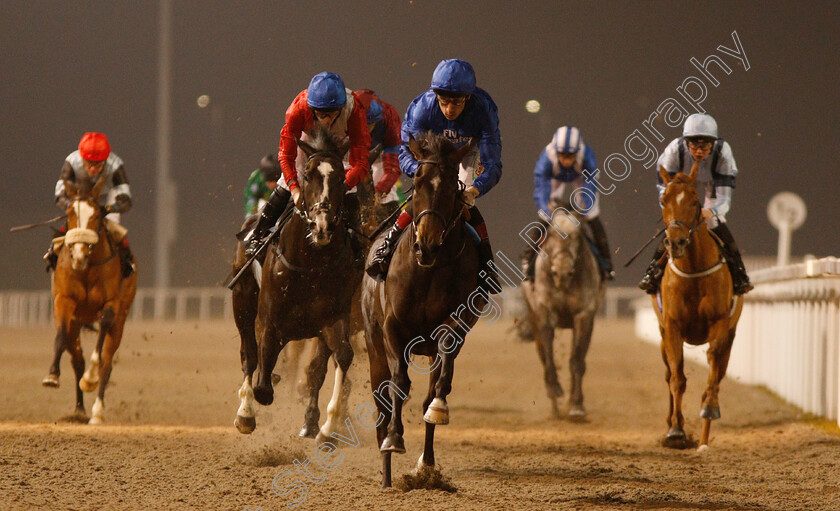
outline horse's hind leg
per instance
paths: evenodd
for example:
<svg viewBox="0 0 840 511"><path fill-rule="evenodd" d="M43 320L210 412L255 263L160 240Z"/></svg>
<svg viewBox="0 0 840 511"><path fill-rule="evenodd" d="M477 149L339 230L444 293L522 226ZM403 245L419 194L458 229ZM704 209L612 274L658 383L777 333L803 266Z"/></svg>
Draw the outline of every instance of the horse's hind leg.
<svg viewBox="0 0 840 511"><path fill-rule="evenodd" d="M347 415L347 402L351 388L351 380L346 376L353 359L354 353L349 339L348 326L348 320L344 319L339 321L333 326L324 330L326 341L333 351L333 358L335 362L335 381L332 396L327 408L327 420L315 439L319 444L328 440L336 429L341 417Z"/></svg>
<svg viewBox="0 0 840 511"><path fill-rule="evenodd" d="M557 371L554 360L554 355L553 344L555 333L553 326L545 323L535 331L537 337L535 345L541 362L544 368L544 379L548 397L551 401L553 417L560 417L557 399L563 396L563 391L557 375Z"/></svg>
<svg viewBox="0 0 840 511"><path fill-rule="evenodd" d="M720 383L725 375L728 365L731 349L735 334L735 328L729 329L729 318L717 322L710 328L710 340L707 352L707 358L709 365L709 375L706 389L702 398L702 406L700 414L704 421L703 434L699 445L708 445L708 440L710 425L710 421L721 418L718 397Z"/></svg>
<svg viewBox="0 0 840 511"><path fill-rule="evenodd" d="M309 402L305 412L305 422L299 434L300 437L311 438L316 438L319 430L320 410L318 404L319 393L324 381L328 365L329 358L332 352L326 341L320 336L316 342L315 350L312 358L307 368L307 381L309 397Z"/></svg>
<svg viewBox="0 0 840 511"><path fill-rule="evenodd" d="M371 389L378 415L375 423L377 440L377 444L380 448L382 463L382 488L388 488L392 486L391 469L391 450L381 450L387 435L388 427L392 417L391 399L387 392L382 392L384 383L386 389L391 376L387 361L387 357L384 351L384 336L379 323L366 321L365 335L368 351L370 373ZM368 403L362 403L357 410L361 411L363 406L370 408ZM369 422L363 427L370 428Z"/></svg>
<svg viewBox="0 0 840 511"><path fill-rule="evenodd" d="M594 314L588 312L577 315L574 319L574 325L572 347L569 362L571 377L571 384L569 416L573 418L583 418L586 414L583 404L582 381L586 368L585 358L590 345L594 322Z"/></svg>

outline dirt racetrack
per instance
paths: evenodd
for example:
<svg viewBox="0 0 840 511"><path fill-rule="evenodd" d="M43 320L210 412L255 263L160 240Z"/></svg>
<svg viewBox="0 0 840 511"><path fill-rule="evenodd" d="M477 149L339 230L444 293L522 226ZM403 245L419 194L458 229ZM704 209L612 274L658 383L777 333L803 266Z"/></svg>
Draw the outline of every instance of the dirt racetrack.
<svg viewBox="0 0 840 511"><path fill-rule="evenodd" d="M343 461L329 473L310 463L313 476L324 478L319 484L307 483L308 494L298 509L571 509L840 510L840 433L827 422L808 419L764 390L725 380L721 392L722 419L713 424L711 447L707 452L666 450L657 443L666 430L667 390L658 348L635 339L631 322L596 323L584 386L588 419L584 424L552 419L534 346L514 341L507 324L480 324L469 337L457 361L449 426L437 427L437 462L458 491L379 489L380 463L372 431L354 427L362 445L342 449ZM0 509L182 509L281 510L299 494L282 496L272 491L272 480L285 469L291 471L277 487L304 479L292 461L314 457L315 443L295 436L303 421L303 407L289 379L278 384L275 405L257 410L257 429L250 437L239 434L232 425L238 405L237 390L241 382L237 337L233 323L129 323L106 399L106 425L95 427L66 420L73 408L72 369L64 356L60 389L45 389L39 384L49 365L53 334L51 328L1 330L0 340ZM395 484L412 469L422 449L421 402L428 379L417 376L406 416L408 454L394 456ZM699 401L707 368L689 364L685 409L688 433L699 437ZM365 355L359 354L350 373L354 383L351 407L370 399ZM556 349L563 385L567 388L567 336ZM321 400L324 411L333 376L329 372ZM91 351L92 339L83 340L86 357ZM94 399L86 394L87 412Z"/></svg>

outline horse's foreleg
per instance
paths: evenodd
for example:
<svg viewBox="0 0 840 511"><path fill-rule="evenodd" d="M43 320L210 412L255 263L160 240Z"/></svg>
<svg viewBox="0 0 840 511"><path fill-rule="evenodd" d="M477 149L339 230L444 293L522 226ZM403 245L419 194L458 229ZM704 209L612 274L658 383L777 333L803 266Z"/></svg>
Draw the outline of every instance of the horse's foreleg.
<svg viewBox="0 0 840 511"><path fill-rule="evenodd" d="M79 387L86 392L92 392L97 388L100 378L99 372L101 353L104 343L105 337L114 321L113 314L113 309L105 309L100 319L100 326L97 338L97 343L91 355L91 363L84 375Z"/></svg>
<svg viewBox="0 0 840 511"><path fill-rule="evenodd" d="M69 334L73 323L73 317L76 303L68 298L59 296L54 298L54 322L56 331L56 335L54 341L54 357L47 376L42 379L42 385L55 388L59 388L60 364L61 357L71 338Z"/></svg>
<svg viewBox="0 0 840 511"><path fill-rule="evenodd" d="M347 318L339 321L333 326L323 331L327 336L326 340L333 352L333 358L335 362L335 378L333 392L327 408L327 420L315 439L319 444L328 440L336 429L341 417L347 414L347 403L351 387L351 381L347 376L354 354L349 338Z"/></svg>
<svg viewBox="0 0 840 511"><path fill-rule="evenodd" d="M720 383L725 375L728 365L732 345L735 333L734 327L730 332L729 325L729 317L716 322L710 329L709 336L709 347L707 351L707 358L709 366L709 373L707 385L702 398L702 406L700 415L704 420L704 427L700 445L708 445L708 438L710 426L710 421L721 418L718 398Z"/></svg>
<svg viewBox="0 0 840 511"><path fill-rule="evenodd" d="M555 418L560 416L557 400L564 395L561 384L558 379L556 365L555 367L553 344L555 333L554 327L544 321L541 326L535 330L536 338L535 344L539 358L544 368L544 380L548 397L551 401L552 407L552 411Z"/></svg>
<svg viewBox="0 0 840 511"><path fill-rule="evenodd" d="M377 390L381 389L381 385L390 380L390 372L385 354L382 350L384 344L383 333L379 325L375 323L367 326L365 333L367 342L370 372L371 389L378 415L375 422L377 441L377 446L383 446L391 420L392 412L390 395L377 394ZM391 451L383 451L381 452L382 464L382 488L388 488L392 486L391 469ZM369 409L369 404L362 403L357 410L356 420L363 416L368 417L361 413L364 405ZM370 422L367 422L366 427L370 428Z"/></svg>
<svg viewBox="0 0 840 511"><path fill-rule="evenodd" d="M574 319L574 325L572 347L569 362L571 377L571 387L569 416L580 418L585 416L586 412L583 406L582 381L586 368L585 358L590 345L594 322L594 314L589 312L578 314Z"/></svg>
<svg viewBox="0 0 840 511"><path fill-rule="evenodd" d="M679 443L685 441L684 420L681 409L682 399L686 386L686 378L684 372L683 341L674 327L670 322L666 324L662 343L662 349L668 367L669 387L671 398L671 404L668 422L670 428L666 438L672 442Z"/></svg>
<svg viewBox="0 0 840 511"><path fill-rule="evenodd" d="M316 438L319 430L320 410L318 404L319 393L324 381L329 361L332 351L323 337L319 337L316 342L315 350L312 358L307 368L307 382L309 398L309 403L305 412L305 422L298 436L308 438Z"/></svg>
<svg viewBox="0 0 840 511"><path fill-rule="evenodd" d="M99 379L99 388L97 397L92 408L90 424L100 424L104 422L104 395L112 370L113 358L120 344L125 317L121 315L120 322L116 320L114 305L107 305L100 317L100 331L96 349L100 356Z"/></svg>
<svg viewBox="0 0 840 511"><path fill-rule="evenodd" d="M243 382L238 392L240 403L235 420L234 425L240 433L247 434L252 433L256 426L254 404L254 393L252 385L252 378L257 365L258 351L256 339L255 323L258 304L258 286L252 274L246 273L235 286L232 293L232 305L235 321L240 337L240 354L243 377Z"/></svg>
<svg viewBox="0 0 840 511"><path fill-rule="evenodd" d="M257 318L257 332L259 337L258 346L258 355L253 388L254 396L257 402L266 406L272 404L274 397L274 391L272 381L272 372L276 364L279 355L288 340L280 336L277 328L270 319L264 327L260 328L261 319ZM275 317L270 310L266 315L270 318Z"/></svg>
<svg viewBox="0 0 840 511"><path fill-rule="evenodd" d="M75 377L75 386L76 400L75 413L84 416L85 412L83 397L83 392L80 383L85 372L85 363L78 331L74 337L68 344L68 352L70 353Z"/></svg>
<svg viewBox="0 0 840 511"><path fill-rule="evenodd" d="M428 423L444 425L449 423L449 410L446 400L447 396L451 393L452 383L454 375L454 362L464 342L466 336L468 332L460 328L454 330L457 337L451 340L455 346L439 343L438 350L438 355L441 359L440 368L440 374L435 384L435 396L426 409L424 416L424 420Z"/></svg>
<svg viewBox="0 0 840 511"><path fill-rule="evenodd" d="M426 467L435 467L434 442L435 423L425 422L425 435L424 450L417 464L417 469L422 470ZM436 391L436 385L441 373L441 366L439 363L430 375L428 392L423 404L424 417L428 410L429 406L435 397Z"/></svg>

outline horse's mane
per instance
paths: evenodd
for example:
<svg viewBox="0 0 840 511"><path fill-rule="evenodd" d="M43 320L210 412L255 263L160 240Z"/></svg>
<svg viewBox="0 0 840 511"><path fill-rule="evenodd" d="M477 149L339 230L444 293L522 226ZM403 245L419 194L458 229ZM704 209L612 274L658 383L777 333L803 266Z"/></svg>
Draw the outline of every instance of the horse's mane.
<svg viewBox="0 0 840 511"><path fill-rule="evenodd" d="M317 152L329 153L339 155L341 154L340 146L333 135L326 129L322 126L316 124L311 130L306 132L310 139L308 142L311 147Z"/></svg>
<svg viewBox="0 0 840 511"><path fill-rule="evenodd" d="M431 131L427 131L419 134L416 138L422 149L430 153L438 156L441 163L447 162L449 155L457 149L451 141L442 135L436 134Z"/></svg>

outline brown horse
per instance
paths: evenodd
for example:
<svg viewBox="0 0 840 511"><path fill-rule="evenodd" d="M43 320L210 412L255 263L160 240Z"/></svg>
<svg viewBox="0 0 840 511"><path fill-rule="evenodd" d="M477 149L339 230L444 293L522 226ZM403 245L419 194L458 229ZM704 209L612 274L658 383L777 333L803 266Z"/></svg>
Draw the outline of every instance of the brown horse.
<svg viewBox="0 0 840 511"><path fill-rule="evenodd" d="M233 293L234 315L241 339L241 354L244 380L239 392L241 403L234 423L241 433L250 433L256 427L253 400L267 406L273 402L272 373L279 354L289 341L319 337L318 353L309 366L310 398L302 436L313 436L319 422L318 394L326 373L326 359L332 355L336 361L336 384L328 409L328 419L317 435L322 439L330 436L349 392L349 379L345 377L354 356L349 340L349 319L352 297L361 282L362 270L353 267L353 256L342 213L342 206L346 189L341 150L327 131L306 134L312 142L297 141L307 160L303 171L302 190L304 207L293 214L267 252L258 286L255 276L248 273L237 284ZM235 269L244 262L239 254L235 263Z"/></svg>
<svg viewBox="0 0 840 511"><path fill-rule="evenodd" d="M414 180L414 221L398 242L386 281L380 283L364 275L362 301L373 393L379 414L376 423L377 439L382 457L382 487L391 487L391 453L406 453L403 435L402 408L410 390L409 367L421 374L430 374L428 393L423 404L426 425L425 448L416 468L421 471L434 469L434 432L436 424L447 424L449 420L446 398L451 389L455 359L467 334L477 320L487 302L486 291L477 288L479 261L476 248L465 228L464 207L459 188L458 165L462 158L472 147L472 142L457 150L445 137L427 134L416 140L411 137L409 147L419 164ZM411 354L433 357L431 366L423 367L412 362ZM375 242L369 254L370 258L379 242Z"/></svg>
<svg viewBox="0 0 840 511"><path fill-rule="evenodd" d="M76 379L76 414L85 415L82 390L91 392L99 385L99 392L92 408L91 424L103 423L105 390L110 377L114 355L120 344L127 315L136 293L137 272L126 278L121 278L121 265L116 244L106 228L104 213L97 202L104 180L99 179L90 191L90 183L82 182L79 189L72 183L64 181L71 202L67 209L67 234L62 238L57 238L54 243L62 243L58 253L58 263L51 283L54 306L54 316L56 331L53 362L42 384L48 387L59 387L60 360L65 349L71 356ZM99 321L99 331L96 347L91 357L91 365L87 373L79 336L81 326Z"/></svg>
<svg viewBox="0 0 840 511"><path fill-rule="evenodd" d="M546 228L546 240L541 249L545 256L536 260L534 283L527 281L522 284L528 315L536 341L536 348L544 369L544 380L554 416L559 417L558 398L562 397L563 391L558 379L554 359L553 342L556 328L572 329L572 343L569 364L571 376L571 389L568 414L571 419L581 420L586 414L583 404L582 380L586 368L585 361L593 330L595 316L605 296L606 283L602 277L595 256L590 248L582 231L581 216L567 204L552 204L556 207L551 226Z"/></svg>
<svg viewBox="0 0 840 511"><path fill-rule="evenodd" d="M670 259L661 283L661 311L657 303L657 297L652 297L660 325L662 357L666 365L666 378L670 392L670 404L667 423L670 428L663 443L668 447L685 448L688 443L683 427L682 398L687 384L683 368L683 343L697 346L708 343L707 358L710 370L700 414L704 421L700 447L708 445L711 421L721 417L718 396L720 383L725 374L743 302L741 295L733 298L731 276L720 251L700 213L702 206L695 188L698 166L695 162L689 175L680 173L672 178L662 167L659 174L667 186L661 198L662 214L666 229L665 245Z"/></svg>

